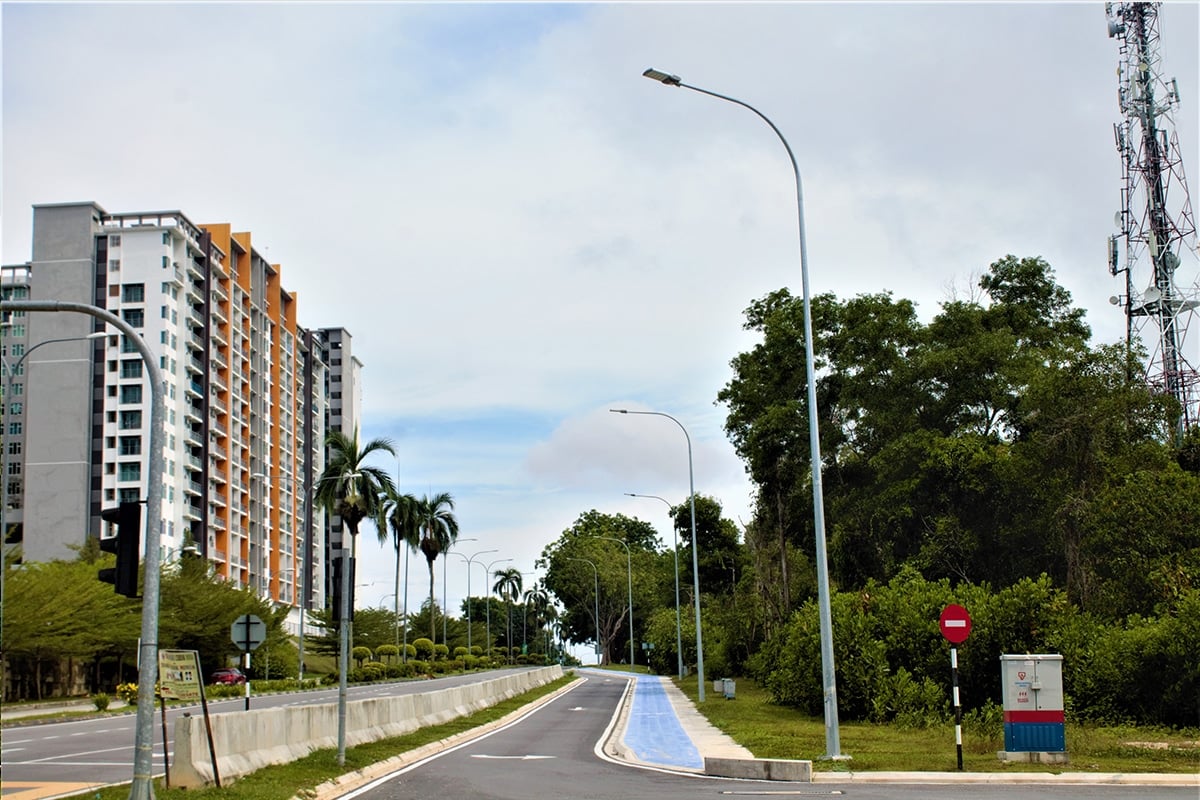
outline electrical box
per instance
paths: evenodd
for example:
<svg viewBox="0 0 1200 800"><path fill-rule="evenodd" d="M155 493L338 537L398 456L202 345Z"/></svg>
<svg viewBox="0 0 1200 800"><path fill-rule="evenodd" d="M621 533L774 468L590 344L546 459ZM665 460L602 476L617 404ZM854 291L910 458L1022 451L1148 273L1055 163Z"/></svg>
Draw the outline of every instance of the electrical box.
<svg viewBox="0 0 1200 800"><path fill-rule="evenodd" d="M1065 726L1062 681L1062 656L1054 654L1034 655L1001 655L1003 720L1006 753L1065 753Z"/></svg>

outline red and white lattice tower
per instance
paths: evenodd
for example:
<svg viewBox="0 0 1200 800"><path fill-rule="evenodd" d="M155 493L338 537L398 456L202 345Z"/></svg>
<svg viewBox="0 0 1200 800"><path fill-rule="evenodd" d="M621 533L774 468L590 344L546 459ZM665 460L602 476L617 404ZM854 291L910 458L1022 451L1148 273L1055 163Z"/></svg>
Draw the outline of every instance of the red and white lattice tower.
<svg viewBox="0 0 1200 800"><path fill-rule="evenodd" d="M1185 347L1189 328L1200 302L1200 289L1194 279L1197 263L1196 232L1173 115L1180 103L1176 82L1162 77L1158 11L1160 3L1106 3L1109 36L1119 41L1119 106L1124 119L1114 126L1116 143L1123 165L1122 208L1117 217L1118 233L1109 239L1109 270L1115 276L1125 274L1125 294L1110 299L1126 312L1128 341L1139 339L1150 353L1145 375L1150 386L1175 398L1182 409L1175 428L1178 435L1200 422L1197 370L1189 360ZM1190 276L1181 286L1181 277Z"/></svg>

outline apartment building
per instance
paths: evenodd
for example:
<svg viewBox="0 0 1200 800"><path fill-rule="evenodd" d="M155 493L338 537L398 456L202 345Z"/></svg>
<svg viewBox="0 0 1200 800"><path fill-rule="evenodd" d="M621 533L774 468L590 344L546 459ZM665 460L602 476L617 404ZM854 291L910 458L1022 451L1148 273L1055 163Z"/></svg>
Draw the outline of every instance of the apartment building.
<svg viewBox="0 0 1200 800"><path fill-rule="evenodd" d="M229 223L195 224L179 211L109 213L93 202L34 206L32 258L27 264L2 267L0 283L4 298L69 301L104 307L137 330L159 358L167 407L161 424L165 459L160 550L164 562L181 558L186 545L195 547L223 579L295 609L308 586L308 608L323 608L327 594L327 568L341 537L309 499L325 463L324 440L329 427L353 426L359 413L359 364L349 352L350 334L339 328L308 330L298 324L298 300L282 283L281 268L266 261L249 232L236 232ZM55 312L7 313L2 343L7 383L4 407L6 526L15 529L26 561L74 557L68 546L102 533L101 511L123 501L144 499L149 460L150 398L142 356L124 334L85 314Z"/></svg>

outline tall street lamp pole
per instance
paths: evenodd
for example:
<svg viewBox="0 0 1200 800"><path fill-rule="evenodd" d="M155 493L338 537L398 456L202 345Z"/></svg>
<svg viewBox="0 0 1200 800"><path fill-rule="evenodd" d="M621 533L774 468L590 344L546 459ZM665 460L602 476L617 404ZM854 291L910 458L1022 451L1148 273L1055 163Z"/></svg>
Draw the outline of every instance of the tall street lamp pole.
<svg viewBox="0 0 1200 800"><path fill-rule="evenodd" d="M696 528L694 476L691 441L687 430L679 420L669 414L655 411L632 411L625 409L610 409L611 413L660 416L671 420L683 431L687 445L689 472L689 492L692 550L697 661L698 689L698 702L705 702L704 661L701 622L701 604L698 563L698 550Z"/></svg>
<svg viewBox="0 0 1200 800"><path fill-rule="evenodd" d="M815 382L814 353L807 250L804 219L802 182L796 159L790 145L777 126L759 110L741 100L683 83L678 76L648 68L642 75L667 85L685 88L738 105L751 111L766 123L778 137L788 154L795 176L803 303L808 415L816 553L817 559L819 614L823 680L827 758L841 759L838 723L830 599L826 548L821 462Z"/></svg>
<svg viewBox="0 0 1200 800"><path fill-rule="evenodd" d="M627 543L614 537L600 536L591 536L587 538L602 539L615 542L623 546L627 552L627 570L628 592L630 655L630 664L631 670L635 665L634 631L633 618L632 570L631 567L631 552Z"/></svg>
<svg viewBox="0 0 1200 800"><path fill-rule="evenodd" d="M677 636L677 644L678 678L684 678L683 670L681 631L680 593L679 580L678 539L678 534L672 518L671 525L674 542L675 593L676 628ZM659 496L625 492L627 496L657 499L666 504L669 511L672 506L667 500Z"/></svg>
<svg viewBox="0 0 1200 800"><path fill-rule="evenodd" d="M514 560L511 558L493 560L485 566L485 585L488 591L487 596L488 600L486 608L487 653L489 660L491 659L492 639L490 633L490 608L491 594L490 579L492 576L492 568L495 564L509 562Z"/></svg>
<svg viewBox="0 0 1200 800"><path fill-rule="evenodd" d="M443 643L448 645L447 638L448 596L447 591L447 558L443 558ZM473 542L478 540L475 538L460 538L450 544L451 547L460 542ZM448 546L446 553L449 554L450 550ZM468 621L468 632L469 630L469 619Z"/></svg>
<svg viewBox="0 0 1200 800"><path fill-rule="evenodd" d="M468 644L468 652L470 655L472 646L471 641L472 626L471 603L471 591L470 584L471 566L475 558L481 555L498 552L498 549L494 548L477 552L468 557L460 553L453 553L467 562L467 622Z"/></svg>
<svg viewBox="0 0 1200 800"><path fill-rule="evenodd" d="M588 559L572 557L567 557L566 560L581 561L589 564L592 568L594 572L595 590L594 611L597 666L600 666L602 660L601 656L602 648L600 634L600 625L598 609L599 588L598 579L598 569L595 563Z"/></svg>

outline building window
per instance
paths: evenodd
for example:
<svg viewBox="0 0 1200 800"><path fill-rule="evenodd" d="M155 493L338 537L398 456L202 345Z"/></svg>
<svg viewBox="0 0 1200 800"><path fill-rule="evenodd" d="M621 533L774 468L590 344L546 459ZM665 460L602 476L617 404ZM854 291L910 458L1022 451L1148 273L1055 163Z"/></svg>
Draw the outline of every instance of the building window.
<svg viewBox="0 0 1200 800"><path fill-rule="evenodd" d="M9 413L16 415L23 413L23 402L12 402L9 407Z"/></svg>
<svg viewBox="0 0 1200 800"><path fill-rule="evenodd" d="M109 247L119 247L121 244L121 236L115 234L109 236Z"/></svg>
<svg viewBox="0 0 1200 800"><path fill-rule="evenodd" d="M170 263L169 256L164 255L162 258L162 267L165 269L169 267Z"/></svg>
<svg viewBox="0 0 1200 800"><path fill-rule="evenodd" d="M123 456L133 456L141 454L141 436L120 436L120 447L119 454Z"/></svg>
<svg viewBox="0 0 1200 800"><path fill-rule="evenodd" d="M9 331L9 335L16 338L24 338L26 334L24 324L15 324L10 326Z"/></svg>
<svg viewBox="0 0 1200 800"><path fill-rule="evenodd" d="M123 488L119 490L119 502L124 503L135 503L140 501L140 490L137 488Z"/></svg>
<svg viewBox="0 0 1200 800"><path fill-rule="evenodd" d="M119 258L109 259L109 272L119 272L121 263Z"/></svg>
<svg viewBox="0 0 1200 800"><path fill-rule="evenodd" d="M142 402L142 385L125 385L120 387L120 398L119 402L122 404L137 404Z"/></svg>
<svg viewBox="0 0 1200 800"><path fill-rule="evenodd" d="M8 463L8 475L13 476L22 474L22 462L18 461L14 461Z"/></svg>
<svg viewBox="0 0 1200 800"><path fill-rule="evenodd" d="M24 344L15 343L11 345L11 355L15 357L19 357L24 355L26 349Z"/></svg>
<svg viewBox="0 0 1200 800"><path fill-rule="evenodd" d="M23 396L23 383L15 383L11 385L11 387L13 396Z"/></svg>
<svg viewBox="0 0 1200 800"><path fill-rule="evenodd" d="M140 283L134 284L125 284L122 288L122 302L133 303L145 302L145 295L144 284Z"/></svg>
<svg viewBox="0 0 1200 800"><path fill-rule="evenodd" d="M134 340L127 336L122 335L122 346L121 353L137 353L138 349Z"/></svg>
<svg viewBox="0 0 1200 800"><path fill-rule="evenodd" d="M171 242L170 232L165 230L162 234L162 244L169 245Z"/></svg>
<svg viewBox="0 0 1200 800"><path fill-rule="evenodd" d="M20 455L22 452L22 442L18 441L14 441L9 443L8 448L8 455Z"/></svg>
<svg viewBox="0 0 1200 800"><path fill-rule="evenodd" d="M118 481L133 481L140 480L141 472L141 466L140 462L122 462L119 466Z"/></svg>
<svg viewBox="0 0 1200 800"><path fill-rule="evenodd" d="M143 374L143 362L139 360L122 360L121 367L120 377L124 379L133 378L141 378Z"/></svg>
<svg viewBox="0 0 1200 800"><path fill-rule="evenodd" d="M105 463L105 475L114 475L116 471L116 466L112 463Z"/></svg>
<svg viewBox="0 0 1200 800"><path fill-rule="evenodd" d="M111 385L107 387L107 396L111 398L117 398L117 385Z"/></svg>
<svg viewBox="0 0 1200 800"><path fill-rule="evenodd" d="M22 490L22 484L19 480L8 481L8 490L9 506L15 508L20 507L20 497Z"/></svg>
<svg viewBox="0 0 1200 800"><path fill-rule="evenodd" d="M124 309L122 312L123 319L131 326L137 328L144 327L144 309Z"/></svg>
<svg viewBox="0 0 1200 800"><path fill-rule="evenodd" d="M104 493L105 501L110 503L115 501L115 494L114 490L110 489L106 489Z"/></svg>
<svg viewBox="0 0 1200 800"><path fill-rule="evenodd" d="M142 413L139 409L138 411L124 411L120 412L120 428L126 430L140 429L142 425Z"/></svg>
<svg viewBox="0 0 1200 800"><path fill-rule="evenodd" d="M21 435L23 432L23 423L19 421L9 422L9 435Z"/></svg>

